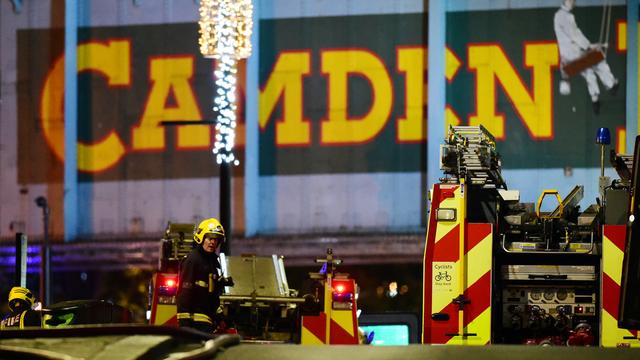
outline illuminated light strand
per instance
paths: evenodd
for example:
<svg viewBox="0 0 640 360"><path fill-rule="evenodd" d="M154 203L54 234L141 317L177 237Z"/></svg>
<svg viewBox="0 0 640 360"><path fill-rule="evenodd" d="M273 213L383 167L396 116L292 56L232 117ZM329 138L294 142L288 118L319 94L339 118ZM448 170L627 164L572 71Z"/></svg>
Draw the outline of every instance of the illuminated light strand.
<svg viewBox="0 0 640 360"><path fill-rule="evenodd" d="M250 38L253 24L252 18L253 6L250 0L200 0L200 36L199 40L200 50L204 56L216 59L214 74L216 89L214 96L213 110L216 114L216 134L213 150L218 164L227 163L240 164L233 153L235 143L236 109L237 60L250 56L251 52Z"/></svg>

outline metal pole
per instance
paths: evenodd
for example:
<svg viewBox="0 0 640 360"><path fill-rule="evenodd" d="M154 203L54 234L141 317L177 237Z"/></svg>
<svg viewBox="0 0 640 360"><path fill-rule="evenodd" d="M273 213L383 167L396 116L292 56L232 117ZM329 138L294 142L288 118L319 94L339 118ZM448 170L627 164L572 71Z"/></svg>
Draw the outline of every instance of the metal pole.
<svg viewBox="0 0 640 360"><path fill-rule="evenodd" d="M26 287L26 278L27 256L27 236L22 233L16 233L16 246L15 273L15 286Z"/></svg>
<svg viewBox="0 0 640 360"><path fill-rule="evenodd" d="M43 208L44 235L44 271L45 269L44 276L44 290L44 297L42 300L44 305L50 305L50 259L50 255L49 230L49 209L48 205Z"/></svg>
<svg viewBox="0 0 640 360"><path fill-rule="evenodd" d="M603 177L604 177L604 167L605 149L605 145L603 144L601 144L601 171L600 176Z"/></svg>
<svg viewBox="0 0 640 360"><path fill-rule="evenodd" d="M222 246L221 251L227 255L230 255L230 248L232 235L231 212L231 170L232 164L223 161L220 165L220 220L222 225L225 230L226 240Z"/></svg>
<svg viewBox="0 0 640 360"><path fill-rule="evenodd" d="M260 49L259 40L259 12L261 0L253 0L254 5L253 18L254 29L251 36L251 42L253 45L252 55L247 59L246 66L246 81L245 122L245 138L244 189L245 237L253 236L257 234L259 229L264 225L265 220L261 213L259 206L263 206L259 201L259 142L258 100L259 98L259 53ZM265 211L264 215L271 213L275 213L275 211ZM275 204L271 204L272 208L275 208Z"/></svg>
<svg viewBox="0 0 640 360"><path fill-rule="evenodd" d="M49 214L50 210L46 198L40 195L35 201L38 207L42 208L43 214L43 239L40 253L41 257L40 270L40 290L39 294L40 300L44 305L50 305L50 258L49 229Z"/></svg>

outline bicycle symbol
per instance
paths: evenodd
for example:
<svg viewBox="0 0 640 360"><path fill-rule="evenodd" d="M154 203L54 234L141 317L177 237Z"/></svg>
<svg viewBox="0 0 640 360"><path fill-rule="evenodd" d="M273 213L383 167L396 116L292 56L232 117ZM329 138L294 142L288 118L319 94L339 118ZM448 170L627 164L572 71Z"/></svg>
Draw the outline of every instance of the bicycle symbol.
<svg viewBox="0 0 640 360"><path fill-rule="evenodd" d="M450 276L447 271L443 271L445 272L438 272L438 273L435 277L435 281L439 281L443 280L450 281L452 280L451 274Z"/></svg>

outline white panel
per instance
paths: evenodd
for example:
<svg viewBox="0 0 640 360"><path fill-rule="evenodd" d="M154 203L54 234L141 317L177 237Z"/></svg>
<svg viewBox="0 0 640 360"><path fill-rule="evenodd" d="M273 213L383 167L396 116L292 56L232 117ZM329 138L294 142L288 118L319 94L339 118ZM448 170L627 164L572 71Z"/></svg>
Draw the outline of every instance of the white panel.
<svg viewBox="0 0 640 360"><path fill-rule="evenodd" d="M370 174L344 174L293 176L262 177L259 184L261 194L272 194L262 197L260 212L263 216L260 225L260 232L272 232L276 230L287 233L334 231L370 231L374 230L395 231L417 231L420 227L421 217L425 205L421 197L421 177L419 173L374 173Z"/></svg>
<svg viewBox="0 0 640 360"><path fill-rule="evenodd" d="M137 24L152 24L173 23L196 22L198 19L198 5L197 1L191 0L127 0L109 1L95 0L85 4L84 5L83 13L89 15L84 19L88 22L80 26L85 26L89 24L92 26L107 26Z"/></svg>
<svg viewBox="0 0 640 360"><path fill-rule="evenodd" d="M563 0L455 0L447 2L447 11L465 11L488 10L511 9L542 8L547 7L558 8L561 4ZM578 0L575 5L579 7L586 6L602 6L604 2L608 2L613 5L621 5L626 4L626 0Z"/></svg>
<svg viewBox="0 0 640 360"><path fill-rule="evenodd" d="M544 189L555 189L559 191L561 197L565 197L576 185L584 185L584 197L580 204L582 210L586 209L590 204L594 204L598 196L598 178L600 174L600 168L575 168L568 172L560 168L554 168L552 169L531 169L503 170L502 174L506 182L509 189L520 190L520 202L536 202ZM613 168L609 167L605 169L605 175L613 179L619 178ZM555 207L552 201L547 202L545 199L543 211L549 211L554 209L544 207Z"/></svg>
<svg viewBox="0 0 640 360"><path fill-rule="evenodd" d="M261 19L278 18L320 17L329 16L363 15L382 14L390 14L417 13L424 12L425 1L421 0L368 0L364 1L360 0L277 0L273 1L260 1L260 15Z"/></svg>

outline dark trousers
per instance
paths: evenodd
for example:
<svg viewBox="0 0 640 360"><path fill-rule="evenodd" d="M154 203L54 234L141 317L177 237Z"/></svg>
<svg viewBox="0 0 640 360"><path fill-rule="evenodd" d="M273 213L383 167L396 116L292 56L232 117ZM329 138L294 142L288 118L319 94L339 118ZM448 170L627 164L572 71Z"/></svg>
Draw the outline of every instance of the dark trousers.
<svg viewBox="0 0 640 360"><path fill-rule="evenodd" d="M179 322L179 326L182 327L188 327L205 333L211 335L215 329L213 325L206 322L198 322L191 320L183 321L185 320L180 320Z"/></svg>

